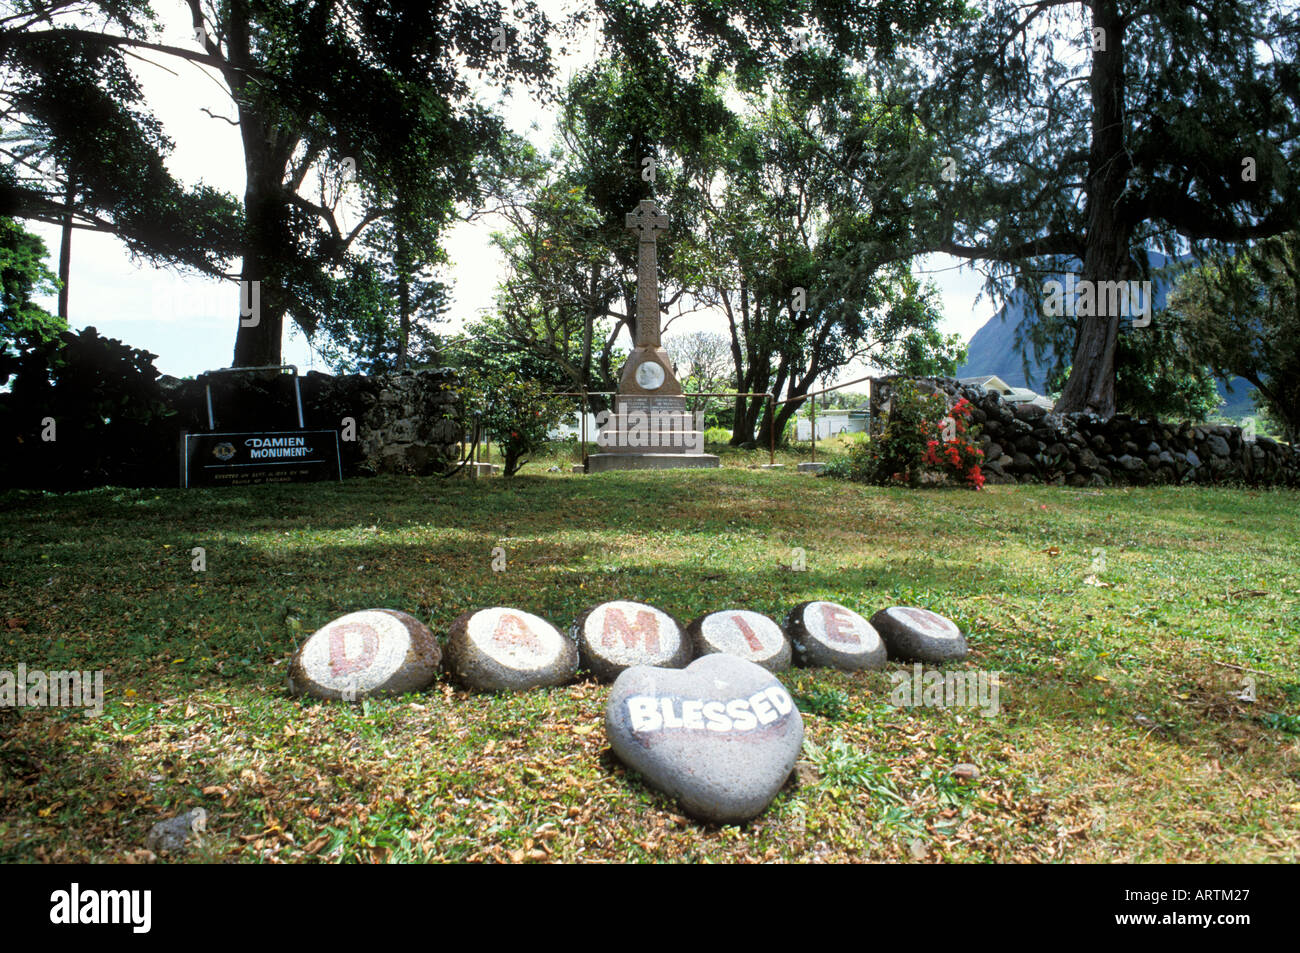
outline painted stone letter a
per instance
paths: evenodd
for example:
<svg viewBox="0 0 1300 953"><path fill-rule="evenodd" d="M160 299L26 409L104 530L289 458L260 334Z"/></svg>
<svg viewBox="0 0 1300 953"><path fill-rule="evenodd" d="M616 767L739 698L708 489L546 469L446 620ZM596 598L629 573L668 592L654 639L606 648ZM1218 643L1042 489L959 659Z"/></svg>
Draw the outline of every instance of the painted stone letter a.
<svg viewBox="0 0 1300 953"><path fill-rule="evenodd" d="M335 628L330 634L330 667L333 675L342 676L367 670L375 660L379 645L379 636L370 626L351 624ZM348 656L347 638L350 634L360 638L360 652L354 656Z"/></svg>
<svg viewBox="0 0 1300 953"><path fill-rule="evenodd" d="M629 626L623 611L616 609L609 609L605 614L602 635L602 645L607 648L615 645L616 641L615 636L621 634L624 646L630 649L642 648L649 653L657 653L659 649L659 634L657 618L653 612L638 609L634 625Z"/></svg>
<svg viewBox="0 0 1300 953"><path fill-rule="evenodd" d="M536 654L544 654L544 649L539 639L518 616L507 613L501 616L493 633L492 642L503 649L522 648Z"/></svg>

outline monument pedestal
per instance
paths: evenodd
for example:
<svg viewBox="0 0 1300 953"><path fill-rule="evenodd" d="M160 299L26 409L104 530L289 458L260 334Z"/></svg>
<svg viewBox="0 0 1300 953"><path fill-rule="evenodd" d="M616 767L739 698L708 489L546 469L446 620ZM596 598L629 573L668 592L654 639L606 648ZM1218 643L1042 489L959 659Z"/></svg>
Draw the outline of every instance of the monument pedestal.
<svg viewBox="0 0 1300 953"><path fill-rule="evenodd" d="M587 473L615 470L688 468L713 468L721 465L717 455L703 453L703 432L694 428L691 415L687 412L682 394L620 394L616 399L616 412L609 416L597 439L598 443L609 450L587 456ZM637 360L635 352L628 364Z"/></svg>
<svg viewBox="0 0 1300 953"><path fill-rule="evenodd" d="M681 453L600 453L587 456L587 473L592 473L616 470L652 470L682 468L716 468L721 464L717 455Z"/></svg>

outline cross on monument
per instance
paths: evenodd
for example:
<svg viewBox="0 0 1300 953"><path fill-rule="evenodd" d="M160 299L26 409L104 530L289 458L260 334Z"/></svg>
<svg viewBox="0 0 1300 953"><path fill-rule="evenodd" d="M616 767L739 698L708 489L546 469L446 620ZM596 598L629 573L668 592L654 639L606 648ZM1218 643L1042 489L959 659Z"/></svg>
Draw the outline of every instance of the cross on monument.
<svg viewBox="0 0 1300 953"><path fill-rule="evenodd" d="M649 347L656 348L660 346L660 313L657 282L657 236L668 231L669 220L651 200L641 200L635 210L626 214L626 228L638 234L637 306L634 344L638 347Z"/></svg>

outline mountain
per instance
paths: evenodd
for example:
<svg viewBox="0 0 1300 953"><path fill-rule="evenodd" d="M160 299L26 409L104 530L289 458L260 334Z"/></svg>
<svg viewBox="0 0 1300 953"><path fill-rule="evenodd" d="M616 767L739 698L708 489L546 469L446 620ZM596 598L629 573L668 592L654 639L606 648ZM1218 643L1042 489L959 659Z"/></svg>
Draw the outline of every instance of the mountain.
<svg viewBox="0 0 1300 953"><path fill-rule="evenodd" d="M956 371L959 378L996 375L1012 387L1026 387L1041 393L1046 393L1045 378L1051 355L1044 360L1030 362L1028 375L1022 357L1015 344L1016 330L1029 314L1029 303L1018 296L1014 296L972 336L968 343L968 361ZM1237 419L1257 413L1249 395L1254 386L1243 378L1237 377L1227 381L1220 379L1217 384L1224 402L1218 413L1230 419ZM1159 320L1158 312L1164 308L1167 294L1173 283L1168 279L1154 278L1152 282L1153 302L1153 321ZM1167 259L1157 253L1151 253L1152 270L1163 267ZM1139 328L1131 333L1141 333Z"/></svg>

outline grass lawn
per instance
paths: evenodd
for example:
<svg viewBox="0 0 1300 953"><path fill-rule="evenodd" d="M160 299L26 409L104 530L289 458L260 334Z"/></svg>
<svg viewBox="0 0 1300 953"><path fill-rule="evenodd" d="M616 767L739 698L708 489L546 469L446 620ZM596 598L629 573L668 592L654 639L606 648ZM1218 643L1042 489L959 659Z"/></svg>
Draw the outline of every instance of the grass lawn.
<svg viewBox="0 0 1300 953"><path fill-rule="evenodd" d="M207 861L558 860L1298 861L1300 846L1300 494L1200 488L1078 490L1019 486L973 492L885 490L754 468L763 452L717 471L524 475L511 481L387 478L240 490L103 490L69 495L9 494L1 497L0 668L104 669L107 698L101 718L61 709L0 710L0 861L145 861L144 838L153 821L196 805L209 811L209 836L188 858ZM292 700L284 687L288 657L305 636L335 616L370 606L407 609L442 631L464 609L506 603L540 614L564 628L585 608L613 597L653 602L685 621L708 610L741 605L781 618L797 601L838 600L868 615L888 603L924 604L952 617L970 634L972 657L960 667L1001 672L1000 710L891 707L889 673L790 672L784 679L805 710L807 757L818 769L782 792L767 813L743 828L696 825L612 759L601 724L606 687L591 682L515 696L469 696L439 681L429 693L355 705ZM978 764L980 777L960 784L949 772L960 761ZM206 548L207 572L191 571L194 546ZM492 572L492 549L506 549L507 570ZM806 552L806 571L790 570L796 547ZM1233 697L1253 678L1255 702Z"/></svg>

